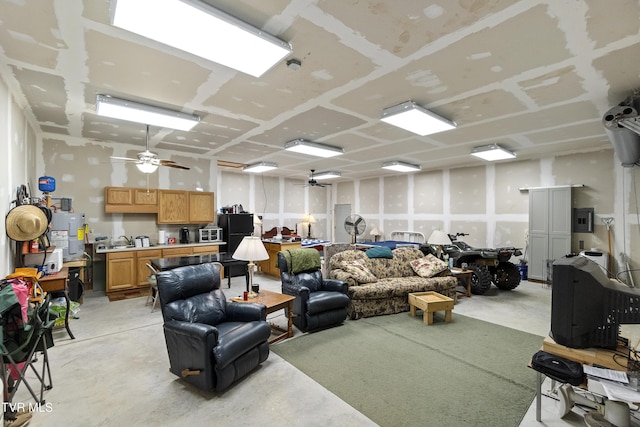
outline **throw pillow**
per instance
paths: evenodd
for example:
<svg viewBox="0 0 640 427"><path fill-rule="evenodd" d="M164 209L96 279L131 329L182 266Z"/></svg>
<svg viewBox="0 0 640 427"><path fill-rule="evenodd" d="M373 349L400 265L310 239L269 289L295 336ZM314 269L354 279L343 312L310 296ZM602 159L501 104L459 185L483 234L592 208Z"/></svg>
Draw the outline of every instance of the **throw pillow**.
<svg viewBox="0 0 640 427"><path fill-rule="evenodd" d="M410 262L411 267L417 275L426 278L430 278L447 269L448 267L446 263L431 254L430 254L422 258L416 259Z"/></svg>
<svg viewBox="0 0 640 427"><path fill-rule="evenodd" d="M341 265L341 269L345 271L351 275L358 283L372 283L377 281L376 276L359 260L350 260L344 261Z"/></svg>
<svg viewBox="0 0 640 427"><path fill-rule="evenodd" d="M375 246L370 248L365 251L366 255L370 258L385 258L392 259L393 255L392 251L389 247L383 246Z"/></svg>

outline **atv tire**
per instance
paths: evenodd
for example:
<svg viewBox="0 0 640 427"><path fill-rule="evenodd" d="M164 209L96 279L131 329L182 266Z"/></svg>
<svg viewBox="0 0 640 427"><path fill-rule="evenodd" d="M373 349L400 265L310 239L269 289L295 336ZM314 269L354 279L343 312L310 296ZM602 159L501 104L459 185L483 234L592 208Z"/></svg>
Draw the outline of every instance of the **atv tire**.
<svg viewBox="0 0 640 427"><path fill-rule="evenodd" d="M504 290L513 290L520 284L521 278L520 272L516 265L510 262L501 262L496 269L496 277L495 284L499 289Z"/></svg>
<svg viewBox="0 0 640 427"><path fill-rule="evenodd" d="M478 295L483 295L491 286L491 275L487 267L483 265L478 265L474 263L470 263L467 268L472 271L471 284L471 293Z"/></svg>

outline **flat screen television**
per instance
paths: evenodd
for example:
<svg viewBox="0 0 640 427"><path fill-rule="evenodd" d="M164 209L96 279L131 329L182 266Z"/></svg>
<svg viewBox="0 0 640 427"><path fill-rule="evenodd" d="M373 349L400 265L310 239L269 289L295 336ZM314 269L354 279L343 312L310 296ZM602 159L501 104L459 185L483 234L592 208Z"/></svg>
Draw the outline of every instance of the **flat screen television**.
<svg viewBox="0 0 640 427"><path fill-rule="evenodd" d="M556 343L573 348L584 348L595 347L615 349L618 341L620 324L640 324L640 290L628 286L613 279L609 279L600 265L585 257L577 256L555 260L553 266L551 325L551 336Z"/></svg>

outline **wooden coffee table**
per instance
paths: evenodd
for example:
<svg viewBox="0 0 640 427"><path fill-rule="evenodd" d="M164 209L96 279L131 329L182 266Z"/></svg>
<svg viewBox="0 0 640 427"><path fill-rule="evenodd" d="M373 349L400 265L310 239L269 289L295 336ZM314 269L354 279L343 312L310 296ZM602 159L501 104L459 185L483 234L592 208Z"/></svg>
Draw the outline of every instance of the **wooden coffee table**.
<svg viewBox="0 0 640 427"><path fill-rule="evenodd" d="M286 309L287 319L287 329L284 329L273 323L269 324L272 330L275 331L276 336L275 336L269 340L269 345L280 340L293 337L292 319L293 313L293 302L295 298L294 296L286 295L279 293L266 290L260 290L257 298L251 298L245 301L240 297L231 298L232 301L237 302L261 303L266 306L266 313L269 314L282 309Z"/></svg>
<svg viewBox="0 0 640 427"><path fill-rule="evenodd" d="M423 309L423 323L429 325L433 324L433 316L436 311L445 311L445 322L449 323L451 320L454 303L453 299L432 291L427 292L409 293L408 296L408 301L410 305L410 315L415 318L416 312L416 308Z"/></svg>

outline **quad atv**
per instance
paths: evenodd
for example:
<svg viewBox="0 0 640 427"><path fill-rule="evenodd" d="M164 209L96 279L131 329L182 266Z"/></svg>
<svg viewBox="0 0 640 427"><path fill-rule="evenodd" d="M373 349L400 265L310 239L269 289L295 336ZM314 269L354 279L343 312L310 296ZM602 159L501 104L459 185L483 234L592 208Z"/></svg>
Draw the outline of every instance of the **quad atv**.
<svg viewBox="0 0 640 427"><path fill-rule="evenodd" d="M511 247L506 247L494 249L480 248L473 248L464 242L456 240L460 236L464 236L469 235L464 233L456 233L455 235L449 234L452 244L444 246L443 250L453 261L453 266L461 268L463 263L467 263L467 269L472 270L471 290L473 294L483 295L491 286L492 280L498 288L502 290L514 290L520 283L521 277L518 267L509 261L512 256L523 255L519 248ZM431 253L436 253L432 248Z"/></svg>

